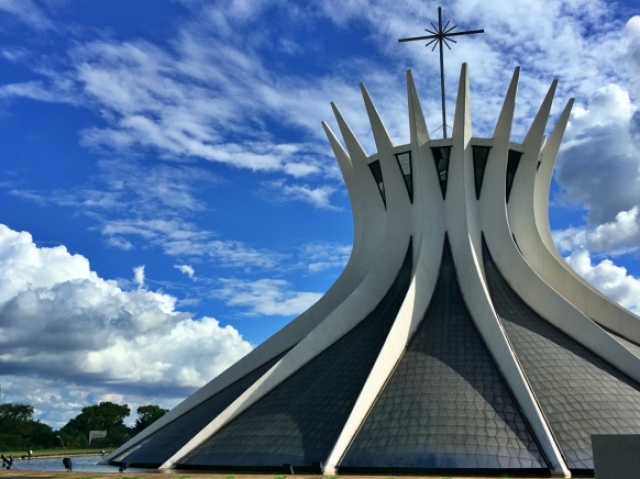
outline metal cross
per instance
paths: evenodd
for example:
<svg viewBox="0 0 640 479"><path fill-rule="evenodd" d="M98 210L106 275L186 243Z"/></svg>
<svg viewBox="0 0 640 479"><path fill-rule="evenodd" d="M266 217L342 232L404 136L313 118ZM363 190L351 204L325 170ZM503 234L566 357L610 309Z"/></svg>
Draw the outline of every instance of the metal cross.
<svg viewBox="0 0 640 479"><path fill-rule="evenodd" d="M439 46L440 58L441 95L442 108L443 134L443 138L447 139L446 126L445 92L444 77L443 50L443 43L447 48L451 49L448 42L458 43L449 37L455 36L476 34L480 33L484 33L484 29L451 33L457 27L454 25L448 28L450 22L448 21L443 27L442 20L441 7L438 7L438 27L431 23L434 30L424 29L432 35L398 39L398 42L407 42L421 40L431 40L424 46L434 45L431 51L435 50L436 46Z"/></svg>

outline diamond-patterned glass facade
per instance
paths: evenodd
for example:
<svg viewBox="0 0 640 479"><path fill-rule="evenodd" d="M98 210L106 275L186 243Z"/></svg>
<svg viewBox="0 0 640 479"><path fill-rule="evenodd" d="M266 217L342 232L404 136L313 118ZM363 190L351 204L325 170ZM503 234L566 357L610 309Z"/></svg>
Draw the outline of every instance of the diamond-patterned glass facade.
<svg viewBox="0 0 640 479"><path fill-rule="evenodd" d="M136 467L148 467L153 468L158 467L172 456L228 406L276 363L285 354L281 354L245 376L157 431L137 445L110 461L116 464L125 464Z"/></svg>
<svg viewBox="0 0 640 479"><path fill-rule="evenodd" d="M485 271L492 299L512 345L561 449L568 467L572 470L593 470L591 439L592 434L640 434L640 386L539 316L522 301L506 282L491 259L485 245Z"/></svg>
<svg viewBox="0 0 640 479"><path fill-rule="evenodd" d="M464 304L450 250L446 242L439 278L427 312L393 373L369 414L340 465L340 472L359 471L365 473L369 468L376 469L548 469L514 399L505 385Z"/></svg>
<svg viewBox="0 0 640 479"><path fill-rule="evenodd" d="M410 244L406 257L394 283L383 299L369 315L349 332L305 365L180 461L179 468L234 469L279 469L284 464L290 464L295 468L311 468L316 463L325 461L348 417L398 312L409 286L412 264L412 249Z"/></svg>
<svg viewBox="0 0 640 479"><path fill-rule="evenodd" d="M411 156L411 152L403 152L395 155L406 185L408 194L409 194L410 202L413 203L413 190L412 171Z"/></svg>

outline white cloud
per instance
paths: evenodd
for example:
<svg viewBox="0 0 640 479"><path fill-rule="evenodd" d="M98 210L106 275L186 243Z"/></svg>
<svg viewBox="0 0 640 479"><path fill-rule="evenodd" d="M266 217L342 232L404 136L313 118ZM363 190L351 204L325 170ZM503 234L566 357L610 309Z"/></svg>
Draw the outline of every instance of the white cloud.
<svg viewBox="0 0 640 479"><path fill-rule="evenodd" d="M140 288L144 287L145 275L145 267L146 266L142 265L133 268L134 276L134 281L137 285L139 289Z"/></svg>
<svg viewBox="0 0 640 479"><path fill-rule="evenodd" d="M190 278L194 278L195 271L193 267L189 265L183 264L185 265L174 265L174 267L180 271L185 274Z"/></svg>
<svg viewBox="0 0 640 479"><path fill-rule="evenodd" d="M640 206L635 206L631 210L618 213L614 221L598 225L597 227L590 229L583 227L572 227L562 230L553 232L553 237L557 247L562 252L568 252L578 248L584 248L590 251L601 252L612 254L627 252L640 248Z"/></svg>
<svg viewBox="0 0 640 479"><path fill-rule="evenodd" d="M328 269L339 268L343 268L347 263L351 254L352 246L333 243L315 243L305 245L301 248L302 252L302 261L306 263L309 273L317 273Z"/></svg>
<svg viewBox="0 0 640 479"><path fill-rule="evenodd" d="M611 84L596 91L590 99L587 107L579 105L575 107L566 133L564 146L558 161L555 179L565 191L563 200L582 204L588 211L588 222L592 229L597 225L614 221L618 213L631 210L640 204L640 142L635 144L632 139L640 130L640 124L636 124L633 120L638 114L626 90L617 85Z"/></svg>
<svg viewBox="0 0 640 479"><path fill-rule="evenodd" d="M334 206L331 202L330 198L338 189L329 185L324 185L313 187L307 184L300 184L294 185L288 184L283 180L275 180L277 181L264 182L265 186L276 193L277 197L269 196L273 199L281 201L301 201L322 209L341 210L341 208Z"/></svg>
<svg viewBox="0 0 640 479"><path fill-rule="evenodd" d="M290 283L284 280L276 279L263 279L255 281L247 281L236 279L220 279L223 286L214 292L215 296L225 301L227 306L248 308L248 314L272 316L292 316L302 313L318 300L323 294L314 292L298 292L290 290Z"/></svg>
<svg viewBox="0 0 640 479"><path fill-rule="evenodd" d="M176 218L172 219L157 219L147 220L139 219L105 220L100 229L105 236L119 240L124 237L136 237L141 238L153 245L161 247L168 256L196 256L209 258L217 264L224 267L257 268L266 269L275 268L287 255L263 249L257 249L238 241L215 239L215 235L211 232L199 229L195 224Z"/></svg>
<svg viewBox="0 0 640 479"><path fill-rule="evenodd" d="M589 251L582 249L576 249L570 256L566 258L568 264L579 274L595 287L613 300L630 310L636 314L640 314L640 279L628 274L626 268L617 266L610 260L606 259L593 266Z"/></svg>
<svg viewBox="0 0 640 479"><path fill-rule="evenodd" d="M185 31L177 42L175 52L164 51L145 41L118 43L98 41L76 47L69 54L72 68L63 72L46 71L47 81L34 81L5 85L0 88L0 96L29 98L43 101L78 102L98 111L107 123L105 127L91 127L82 132L82 143L88 146L106 146L120 150L152 149L169 158L195 157L257 171L280 171L295 177L316 174L331 166L318 160L316 144L280 142L271 137L260 124L264 117L287 115L281 105L271 109L274 100L287 98L287 104L294 104L305 113L299 117L285 118L286 124L313 123L314 134L321 139L317 110L309 115L309 105L314 109L319 104L302 97L307 94L296 87L296 100L276 86L281 80L267 74L261 65L261 59L245 49L237 49L209 37L194 37L194 33ZM245 137L241 141L227 139L232 135ZM328 101L324 100L323 109L328 112ZM215 69L204 65L216 65Z"/></svg>
<svg viewBox="0 0 640 479"><path fill-rule="evenodd" d="M0 0L0 10L12 15L20 21L36 29L45 29L52 28L53 26L52 22L48 19L40 7L36 4L34 0Z"/></svg>
<svg viewBox="0 0 640 479"><path fill-rule="evenodd" d="M124 251L130 250L134 248L133 244L129 241L121 237L117 236L112 236L108 238L107 243L108 245Z"/></svg>
<svg viewBox="0 0 640 479"><path fill-rule="evenodd" d="M631 84L637 97L640 97L640 15L636 15L629 20L626 26L627 48L627 53L631 70L632 80Z"/></svg>
<svg viewBox="0 0 640 479"><path fill-rule="evenodd" d="M123 291L115 281L102 279L90 269L88 260L82 256L69 254L65 247L38 248L28 233L14 231L0 224L0 365L3 376L41 377L84 393L79 395L79 403L69 407L77 412L89 396L87 391L94 389L123 395L126 399L129 390L140 396L184 396L186 390L204 384L249 351L251 347L233 327L220 325L215 319L206 317L194 321L190 314L175 310L176 297L144 289L142 269L137 269L136 279L140 288L130 291ZM26 395L16 384L13 396ZM63 391L53 391L51 398L62 395Z"/></svg>

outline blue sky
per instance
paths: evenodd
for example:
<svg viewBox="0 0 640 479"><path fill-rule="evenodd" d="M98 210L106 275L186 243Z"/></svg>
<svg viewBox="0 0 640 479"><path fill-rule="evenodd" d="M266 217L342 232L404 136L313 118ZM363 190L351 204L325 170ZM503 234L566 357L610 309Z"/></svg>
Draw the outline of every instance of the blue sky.
<svg viewBox="0 0 640 479"><path fill-rule="evenodd" d="M375 151L357 84L364 81L396 143L408 142L404 71L412 68L430 130L437 136L440 125L438 55L420 44L397 44L398 37L420 35L437 17L437 1L319 1L312 2L157 0L0 0L0 361L1 400L34 404L39 418L55 426L62 425L85 405L102 400L125 402L134 407L151 402L170 407L234 362L317 300L339 274L350 254L352 227L348 196L319 122L334 123L329 102L336 102L369 153ZM554 177L550 216L557 244L574 268L615 300L636 312L640 311L640 127L640 18L636 1L564 0L495 1L457 0L444 5L443 16L465 29L485 28L485 34L462 38L444 58L450 123L461 62L469 62L475 136L490 136L514 66L522 66L514 139L521 140L553 77L560 79L552 121L571 96L577 100Z"/></svg>

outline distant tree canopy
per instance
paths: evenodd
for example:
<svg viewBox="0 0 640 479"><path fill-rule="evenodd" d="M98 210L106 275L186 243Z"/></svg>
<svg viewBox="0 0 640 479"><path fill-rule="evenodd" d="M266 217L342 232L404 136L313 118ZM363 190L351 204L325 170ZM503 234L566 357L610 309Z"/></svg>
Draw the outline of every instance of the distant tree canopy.
<svg viewBox="0 0 640 479"><path fill-rule="evenodd" d="M130 428L125 425L124 420L130 415L131 411L128 405L121 405L110 402L101 402L100 404L85 407L79 414L58 431L53 431L51 427L33 419L34 410L32 406L24 404L0 404L0 451L37 449L54 446L87 446L89 441L89 432L94 430L107 431L107 437L93 440L91 445L120 445L167 413L169 411L156 405L147 405L137 408L137 418L134 426Z"/></svg>
<svg viewBox="0 0 640 479"><path fill-rule="evenodd" d="M132 430L133 433L136 434L140 432L153 423L169 411L156 405L148 405L137 408L138 417Z"/></svg>
<svg viewBox="0 0 640 479"><path fill-rule="evenodd" d="M88 441L90 430L107 430L107 437L94 443L121 444L130 438L130 431L124 423L124 419L130 414L130 408L126 405L120 405L110 402L101 402L101 404L84 407L79 415L69 421L60 431L65 435L78 439L78 432Z"/></svg>
<svg viewBox="0 0 640 479"><path fill-rule="evenodd" d="M51 427L33 419L34 409L31 405L6 403L0 405L0 449L21 449L25 450L46 447L53 445L55 436Z"/></svg>

